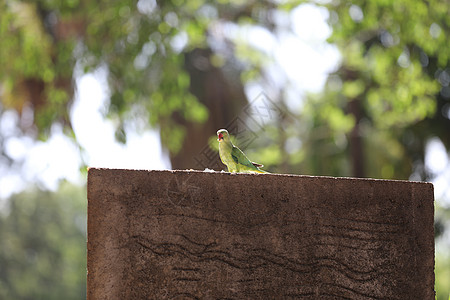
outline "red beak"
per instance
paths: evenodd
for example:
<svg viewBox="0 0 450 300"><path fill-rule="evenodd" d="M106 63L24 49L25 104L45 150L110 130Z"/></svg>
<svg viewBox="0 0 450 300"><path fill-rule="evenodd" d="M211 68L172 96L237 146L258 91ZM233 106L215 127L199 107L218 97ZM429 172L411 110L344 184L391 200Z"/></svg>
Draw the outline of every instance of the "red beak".
<svg viewBox="0 0 450 300"><path fill-rule="evenodd" d="M221 133L219 133L218 137L218 141L219 141L223 140L223 134Z"/></svg>

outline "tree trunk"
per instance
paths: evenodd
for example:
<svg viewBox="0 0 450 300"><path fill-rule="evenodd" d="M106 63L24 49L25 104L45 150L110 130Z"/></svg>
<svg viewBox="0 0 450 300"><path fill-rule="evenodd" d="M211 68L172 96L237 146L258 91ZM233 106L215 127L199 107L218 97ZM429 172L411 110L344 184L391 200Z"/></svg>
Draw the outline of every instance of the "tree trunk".
<svg viewBox="0 0 450 300"><path fill-rule="evenodd" d="M210 57L213 52L209 49L195 49L185 55L185 67L190 75L191 83L190 89L191 93L197 97L200 102L206 106L209 112L209 116L206 122L201 124L189 122L180 117L176 117L175 120L186 129L186 134L181 151L170 156L173 169L197 169L202 170L206 168L218 170L224 169L225 166L220 162L218 153L208 147L208 139L215 134L218 129L224 128L237 116L248 102L245 95L243 86L239 79L240 75L238 69L229 69L231 64L228 64L221 68L213 67L210 62Z"/></svg>
<svg viewBox="0 0 450 300"><path fill-rule="evenodd" d="M355 124L350 134L350 140L349 142L351 159L352 163L352 176L357 177L365 177L364 168L364 157L363 140L361 135L360 124L362 117L361 101L357 98L352 100L348 104L348 108L350 113L354 116L355 120Z"/></svg>

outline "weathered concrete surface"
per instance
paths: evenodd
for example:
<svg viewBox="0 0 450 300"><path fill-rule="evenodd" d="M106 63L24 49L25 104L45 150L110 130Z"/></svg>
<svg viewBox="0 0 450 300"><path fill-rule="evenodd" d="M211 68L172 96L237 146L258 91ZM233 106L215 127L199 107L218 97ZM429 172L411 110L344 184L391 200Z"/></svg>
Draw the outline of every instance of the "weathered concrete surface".
<svg viewBox="0 0 450 300"><path fill-rule="evenodd" d="M285 175L210 173L191 171L146 171L90 169L88 179L88 299L374 299L434 299L434 265L433 186L429 183Z"/></svg>

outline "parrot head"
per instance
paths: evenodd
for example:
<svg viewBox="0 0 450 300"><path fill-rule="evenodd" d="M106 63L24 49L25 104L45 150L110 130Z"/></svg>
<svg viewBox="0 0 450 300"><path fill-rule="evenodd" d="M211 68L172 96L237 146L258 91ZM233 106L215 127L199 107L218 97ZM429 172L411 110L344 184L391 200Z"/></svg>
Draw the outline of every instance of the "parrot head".
<svg viewBox="0 0 450 300"><path fill-rule="evenodd" d="M228 140L229 136L229 134L227 130L225 129L221 129L217 131L218 141L220 142L224 140Z"/></svg>

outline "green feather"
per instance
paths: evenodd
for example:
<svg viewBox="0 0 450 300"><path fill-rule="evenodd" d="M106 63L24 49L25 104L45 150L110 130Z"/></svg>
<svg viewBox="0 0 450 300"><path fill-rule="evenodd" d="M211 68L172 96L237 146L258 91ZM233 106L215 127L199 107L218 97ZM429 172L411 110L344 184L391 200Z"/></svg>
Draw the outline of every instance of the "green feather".
<svg viewBox="0 0 450 300"><path fill-rule="evenodd" d="M229 172L259 173L269 173L260 169L263 165L257 163L251 162L243 152L237 147L233 145L230 138L228 132L224 129L220 129L217 133L219 137L219 152L220 158L223 163L227 166ZM222 139L220 139L221 135Z"/></svg>

